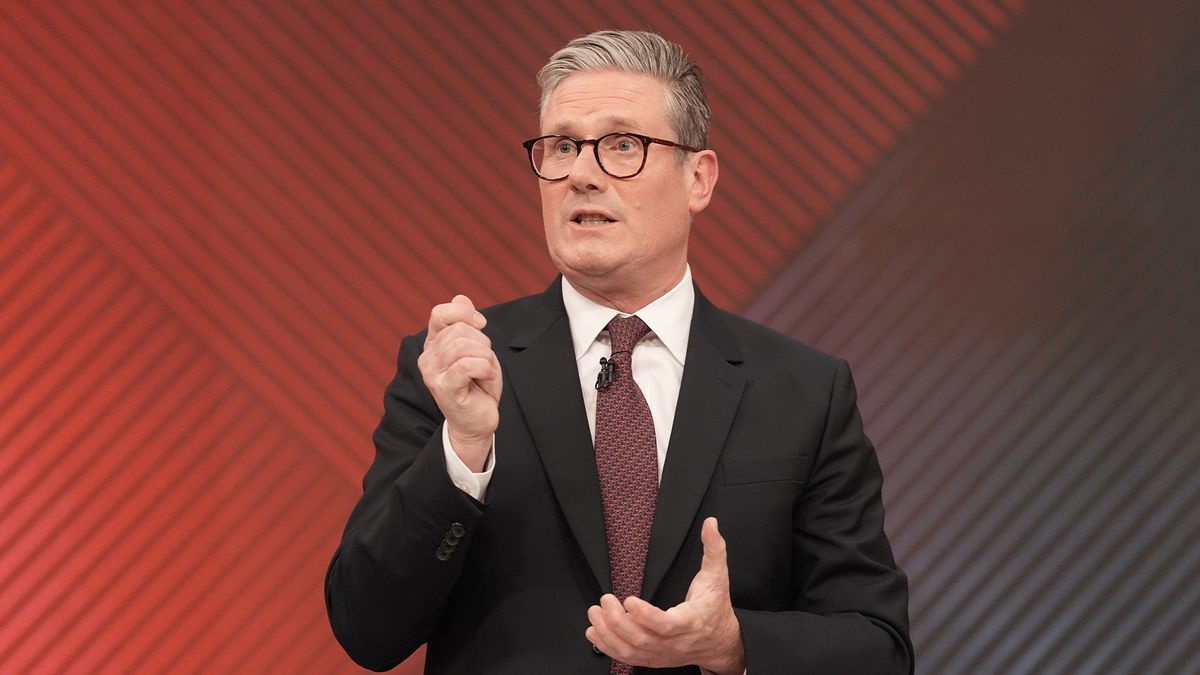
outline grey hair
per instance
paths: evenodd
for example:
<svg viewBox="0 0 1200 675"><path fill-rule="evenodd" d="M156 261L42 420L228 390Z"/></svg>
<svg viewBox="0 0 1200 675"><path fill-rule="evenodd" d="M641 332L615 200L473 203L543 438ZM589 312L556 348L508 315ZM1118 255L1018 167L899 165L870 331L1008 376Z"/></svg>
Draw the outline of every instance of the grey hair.
<svg viewBox="0 0 1200 675"><path fill-rule="evenodd" d="M711 112L704 91L700 69L678 45L653 32L606 30L575 38L551 56L536 77L541 90L540 114L544 115L548 100L558 86L569 76L579 72L609 70L650 75L660 79L667 85L666 106L668 122L677 136L676 142L698 149L708 149L708 129Z"/></svg>

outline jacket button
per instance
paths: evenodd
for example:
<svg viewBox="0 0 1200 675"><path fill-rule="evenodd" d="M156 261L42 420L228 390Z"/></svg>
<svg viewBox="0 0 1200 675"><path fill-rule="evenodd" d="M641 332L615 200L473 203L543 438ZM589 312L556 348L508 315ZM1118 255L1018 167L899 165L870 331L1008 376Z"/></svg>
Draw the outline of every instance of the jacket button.
<svg viewBox="0 0 1200 675"><path fill-rule="evenodd" d="M449 532L455 539L461 539L465 534L465 528L462 523L458 522L453 522L450 527Z"/></svg>

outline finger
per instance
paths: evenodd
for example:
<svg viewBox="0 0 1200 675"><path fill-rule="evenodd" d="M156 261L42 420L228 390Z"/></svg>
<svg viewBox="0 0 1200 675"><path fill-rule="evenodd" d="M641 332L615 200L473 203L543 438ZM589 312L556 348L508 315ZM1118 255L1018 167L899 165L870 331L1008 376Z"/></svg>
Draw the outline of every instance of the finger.
<svg viewBox="0 0 1200 675"><path fill-rule="evenodd" d="M620 655L629 655L630 646L614 631L614 623L613 616L614 604L619 608L620 604L614 596L606 595L601 598L600 605L594 605L588 608L588 616L591 626L584 632L587 639L605 654L618 659Z"/></svg>
<svg viewBox="0 0 1200 675"><path fill-rule="evenodd" d="M432 346L424 351L418 358L418 366L424 377L436 377L449 368L459 359L472 357L491 361L495 359L494 353L489 346L480 343L467 337L460 337L453 340Z"/></svg>
<svg viewBox="0 0 1200 675"><path fill-rule="evenodd" d="M430 325L424 344L426 349L431 349L445 341L461 337L466 337L490 346L490 340L482 331L482 323L475 320L473 315L464 315L458 312L450 311L438 311L435 307L435 312L431 314Z"/></svg>
<svg viewBox="0 0 1200 675"><path fill-rule="evenodd" d="M604 594L600 600L600 606L606 629L610 633L615 630L618 625L627 620L625 609L619 600L612 594Z"/></svg>
<svg viewBox="0 0 1200 675"><path fill-rule="evenodd" d="M615 655L644 656L655 647L659 639L656 635L642 628L625 609L624 605L612 595L603 597L601 603L603 608L606 631L606 640Z"/></svg>
<svg viewBox="0 0 1200 675"><path fill-rule="evenodd" d="M587 615L592 628L597 632L603 634L606 630L606 625L602 608L598 605L591 605L587 611Z"/></svg>
<svg viewBox="0 0 1200 675"><path fill-rule="evenodd" d="M429 324L429 337L433 337L444 328L455 323L464 323L481 330L486 324L486 319L475 308L469 298L461 294L455 296L450 303L436 305L431 312Z"/></svg>
<svg viewBox="0 0 1200 675"><path fill-rule="evenodd" d="M477 378L477 383L489 397L498 402L502 395L503 386L502 377L502 370L497 356L493 353L490 355L491 365L490 371L491 375L483 377Z"/></svg>
<svg viewBox="0 0 1200 675"><path fill-rule="evenodd" d="M459 358L446 369L444 382L456 390L465 389L475 384L491 398L499 400L499 390L491 385L499 376L495 359L491 357L477 357L470 356ZM483 383L488 383L489 387L484 387Z"/></svg>
<svg viewBox="0 0 1200 675"><path fill-rule="evenodd" d="M490 359L494 354L490 346L468 336L460 336L441 343L434 351L433 358L438 361L442 361L448 364L460 358L471 357Z"/></svg>
<svg viewBox="0 0 1200 675"><path fill-rule="evenodd" d="M588 607L587 614L590 622L596 626L597 620L602 619L602 612L599 605L593 605Z"/></svg>
<svg viewBox="0 0 1200 675"><path fill-rule="evenodd" d="M701 567L701 572L707 572L718 575L719 578L727 580L728 576L726 543L719 531L717 518L709 517L703 523L701 535L703 550L703 557Z"/></svg>
<svg viewBox="0 0 1200 675"><path fill-rule="evenodd" d="M465 311L469 311L471 314L470 324L478 329L482 329L486 324L486 319L476 308L473 302L466 295L458 294L452 299L451 304L461 307Z"/></svg>
<svg viewBox="0 0 1200 675"><path fill-rule="evenodd" d="M457 294L451 301L452 304L461 305L473 311L475 310L473 302L466 296L462 294Z"/></svg>
<svg viewBox="0 0 1200 675"><path fill-rule="evenodd" d="M589 626L585 631L585 638L599 651L607 655L606 646L597 628L593 626Z"/></svg>
<svg viewBox="0 0 1200 675"><path fill-rule="evenodd" d="M458 340L469 340L490 347L492 342L489 337L479 329L463 321L456 321L443 327L435 334L428 336L425 343L427 350L435 349Z"/></svg>
<svg viewBox="0 0 1200 675"><path fill-rule="evenodd" d="M624 603L624 607L630 619L641 628L660 637L666 637L676 635L684 632L684 625L666 612L650 603L631 595Z"/></svg>
<svg viewBox="0 0 1200 675"><path fill-rule="evenodd" d="M461 356L445 364L430 362L419 363L424 381L433 393L455 391L467 389L481 381L488 380L496 377L495 362L490 355L481 355L477 356Z"/></svg>
<svg viewBox="0 0 1200 675"><path fill-rule="evenodd" d="M600 600L600 605L602 609L606 614L619 615L624 613L624 609L620 601L612 594L604 594Z"/></svg>
<svg viewBox="0 0 1200 675"><path fill-rule="evenodd" d="M492 341L481 331L471 327L465 323L455 323L439 331L437 335L427 336L425 340L425 350L421 352L418 364L423 372L436 372L444 370L460 356L473 356L483 358L491 358L492 350Z"/></svg>

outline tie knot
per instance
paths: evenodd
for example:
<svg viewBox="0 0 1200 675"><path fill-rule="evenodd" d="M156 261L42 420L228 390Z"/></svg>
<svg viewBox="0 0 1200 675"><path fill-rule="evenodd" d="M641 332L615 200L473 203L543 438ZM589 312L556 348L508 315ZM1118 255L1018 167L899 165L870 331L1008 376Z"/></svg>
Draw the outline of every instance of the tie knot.
<svg viewBox="0 0 1200 675"><path fill-rule="evenodd" d="M611 340L613 353L631 351L636 343L649 332L649 328L636 314L628 317L616 317L610 321L607 327Z"/></svg>

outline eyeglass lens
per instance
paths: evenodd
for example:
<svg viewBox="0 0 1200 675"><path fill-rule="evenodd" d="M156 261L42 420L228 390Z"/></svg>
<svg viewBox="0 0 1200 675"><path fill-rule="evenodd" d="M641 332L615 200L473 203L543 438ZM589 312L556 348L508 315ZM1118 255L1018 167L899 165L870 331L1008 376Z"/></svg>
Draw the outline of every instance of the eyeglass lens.
<svg viewBox="0 0 1200 675"><path fill-rule="evenodd" d="M601 137L595 141L596 155L603 171L617 178L631 177L639 172L645 160L646 147L642 139L628 134L612 133ZM568 175L581 150L580 143L571 138L563 136L554 136L540 139L531 146L531 158L534 168L541 177L551 180L557 180Z"/></svg>

